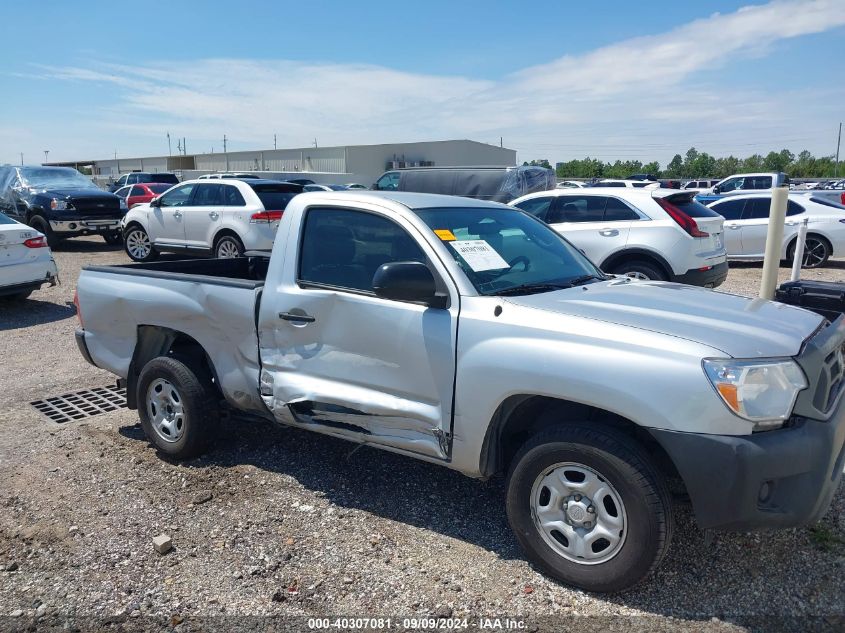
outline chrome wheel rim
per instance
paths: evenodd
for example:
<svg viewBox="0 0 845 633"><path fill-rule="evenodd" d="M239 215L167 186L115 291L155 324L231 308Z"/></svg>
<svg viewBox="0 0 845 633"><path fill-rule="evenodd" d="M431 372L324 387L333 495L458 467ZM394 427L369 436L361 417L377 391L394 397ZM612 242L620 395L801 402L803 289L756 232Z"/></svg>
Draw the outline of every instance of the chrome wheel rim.
<svg viewBox="0 0 845 633"><path fill-rule="evenodd" d="M217 258L235 258L240 257L239 249L232 239L224 239L218 244L217 251Z"/></svg>
<svg viewBox="0 0 845 633"><path fill-rule="evenodd" d="M620 496L611 483L590 467L578 463L569 462L556 464L542 471L532 486L530 501L532 518L539 533L547 545L557 554L570 561L584 565L593 565L606 562L618 554L624 544L627 534L627 515Z"/></svg>
<svg viewBox="0 0 845 633"><path fill-rule="evenodd" d="M185 421L182 398L178 391L169 381L160 378L153 381L150 385L147 392L147 410L152 427L156 434L163 440L171 443L179 441L184 433Z"/></svg>
<svg viewBox="0 0 845 633"><path fill-rule="evenodd" d="M144 230L137 229L133 229L126 235L126 249L133 258L142 259L148 257L151 251L151 245L149 237Z"/></svg>
<svg viewBox="0 0 845 633"><path fill-rule="evenodd" d="M805 243L805 247L802 266L805 268L814 268L820 265L824 262L827 251L826 245L820 240L813 238L808 238Z"/></svg>
<svg viewBox="0 0 845 633"><path fill-rule="evenodd" d="M652 279L643 273L635 271L624 273L624 276L634 279L641 280L650 280Z"/></svg>

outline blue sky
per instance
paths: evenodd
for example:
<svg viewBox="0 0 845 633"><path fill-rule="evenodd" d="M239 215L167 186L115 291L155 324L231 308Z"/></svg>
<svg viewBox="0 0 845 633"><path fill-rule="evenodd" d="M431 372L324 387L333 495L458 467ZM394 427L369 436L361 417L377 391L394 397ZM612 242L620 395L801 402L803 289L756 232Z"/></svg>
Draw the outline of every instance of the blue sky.
<svg viewBox="0 0 845 633"><path fill-rule="evenodd" d="M5 7L0 36L4 70L0 72L0 162L40 161L48 148L51 161L167 153L166 133L187 137L189 151L221 151L224 132L231 150L272 147L274 132L280 147L306 146L316 137L321 145L469 138L517 148L520 160L545 157L553 162L583 156L667 161L690 146L719 155L808 149L819 155L834 153L837 122L845 118L845 92L840 65L845 56L845 0L778 1L769 3L652 1L591 3L457 2L162 2L147 0L137 15L114 3L40 1L37 5L18 3Z"/></svg>

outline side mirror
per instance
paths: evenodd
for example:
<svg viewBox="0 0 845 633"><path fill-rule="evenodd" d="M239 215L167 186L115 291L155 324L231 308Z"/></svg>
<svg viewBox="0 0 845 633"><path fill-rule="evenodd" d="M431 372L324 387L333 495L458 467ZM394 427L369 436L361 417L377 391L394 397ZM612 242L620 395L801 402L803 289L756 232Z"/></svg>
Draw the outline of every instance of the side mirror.
<svg viewBox="0 0 845 633"><path fill-rule="evenodd" d="M715 185L713 188L713 192L714 194L718 194L721 193L721 188L719 185Z"/></svg>
<svg viewBox="0 0 845 633"><path fill-rule="evenodd" d="M160 207L161 205L161 201L160 197L157 196L152 199L149 203L151 207Z"/></svg>
<svg viewBox="0 0 845 633"><path fill-rule="evenodd" d="M414 261L387 262L379 267L374 275L372 284L375 294L379 297L393 300L423 303L431 307L446 308L447 296L436 295L436 284L434 276L426 264Z"/></svg>

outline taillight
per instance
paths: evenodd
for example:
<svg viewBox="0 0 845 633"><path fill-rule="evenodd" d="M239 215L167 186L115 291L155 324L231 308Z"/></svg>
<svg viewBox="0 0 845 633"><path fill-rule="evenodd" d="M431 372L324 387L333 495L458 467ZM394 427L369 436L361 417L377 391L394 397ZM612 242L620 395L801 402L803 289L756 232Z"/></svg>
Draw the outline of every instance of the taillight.
<svg viewBox="0 0 845 633"><path fill-rule="evenodd" d="M845 192L843 192L840 196L840 203L843 205L845 205Z"/></svg>
<svg viewBox="0 0 845 633"><path fill-rule="evenodd" d="M43 236L40 236L26 240L22 243L28 248L44 248L48 247L47 239Z"/></svg>
<svg viewBox="0 0 845 633"><path fill-rule="evenodd" d="M664 198L655 198L655 200L670 216L680 227L692 237L697 238L709 237L709 233L701 231L694 219L692 218L679 208Z"/></svg>
<svg viewBox="0 0 845 633"><path fill-rule="evenodd" d="M76 313L80 324L80 327L84 328L84 324L80 307L79 303L78 288L74 293L73 303L76 309Z"/></svg>
<svg viewBox="0 0 845 633"><path fill-rule="evenodd" d="M252 214L249 223L271 223L280 221L283 215L283 211L265 211Z"/></svg>

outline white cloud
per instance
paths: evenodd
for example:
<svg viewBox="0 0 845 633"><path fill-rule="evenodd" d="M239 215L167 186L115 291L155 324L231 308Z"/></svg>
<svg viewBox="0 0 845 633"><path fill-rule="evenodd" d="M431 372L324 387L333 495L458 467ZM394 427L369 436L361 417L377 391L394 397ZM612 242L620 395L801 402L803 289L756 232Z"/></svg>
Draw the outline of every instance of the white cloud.
<svg viewBox="0 0 845 633"><path fill-rule="evenodd" d="M275 131L281 146L305 146L316 136L322 145L465 137L495 143L500 135L525 158L547 157L553 160L576 156L661 158L694 144L711 153L738 153L777 148L783 139L796 138L793 148L811 147L821 125L834 120L836 102L842 103L843 89L833 88L830 98L807 103L799 90L771 96L752 84L739 86L699 85L699 74L768 53L779 40L827 31L845 24L843 0L777 1L700 19L661 34L630 39L580 55L570 55L491 81L468 77L416 74L373 65L213 59L178 64L100 65L93 67L36 67L35 76L91 84L107 105L95 112L74 112L76 135L96 134L103 146L86 137L84 157L109 155L114 145L124 154L160 153L165 130L187 138L195 151L207 151L225 133L240 148L267 147ZM795 132L793 118L799 111L806 124L809 108L814 110L803 130ZM80 156L66 132L67 160Z"/></svg>

